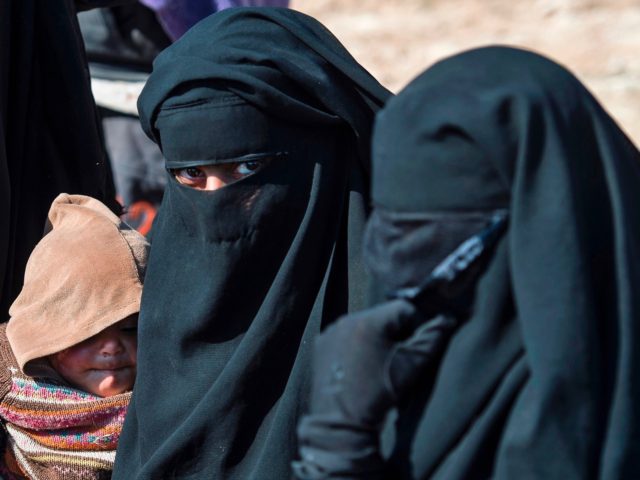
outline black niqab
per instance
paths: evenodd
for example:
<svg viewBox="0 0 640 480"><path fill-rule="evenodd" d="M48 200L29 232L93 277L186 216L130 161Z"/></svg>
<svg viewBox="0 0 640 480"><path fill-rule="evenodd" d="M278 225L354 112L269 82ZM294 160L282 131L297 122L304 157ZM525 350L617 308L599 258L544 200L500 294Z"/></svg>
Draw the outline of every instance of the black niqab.
<svg viewBox="0 0 640 480"><path fill-rule="evenodd" d="M387 262L377 278L396 288L388 272L415 274L409 266L411 245L402 245L403 235L392 235L411 221L428 226L422 240L440 242L445 236L428 233L461 231L466 220L503 209L509 211L509 226L477 286L472 315L453 337L432 385L417 389L399 417L397 445L390 461L391 478L442 479L521 479L530 478L605 479L638 478L640 472L639 382L636 377L640 367L640 214L640 157L636 149L586 89L567 70L536 54L514 49L495 47L470 51L442 61L418 77L381 112L376 124L372 197L384 215L367 235L388 239L388 248L369 249L371 263ZM420 241L422 255L429 246ZM392 250L403 254L383 256Z"/></svg>
<svg viewBox="0 0 640 480"><path fill-rule="evenodd" d="M368 208L368 143L374 114L389 95L316 20L288 9L247 8L222 11L199 23L159 56L138 104L144 129L161 145L169 168L269 158L269 162L259 172L214 192L196 191L170 179L154 229L154 241L146 276L139 326L138 378L118 452L114 478L197 478L280 479L291 477L289 464L295 455L295 425L307 402L310 343L317 333L340 314L363 307L364 277L359 244Z"/></svg>

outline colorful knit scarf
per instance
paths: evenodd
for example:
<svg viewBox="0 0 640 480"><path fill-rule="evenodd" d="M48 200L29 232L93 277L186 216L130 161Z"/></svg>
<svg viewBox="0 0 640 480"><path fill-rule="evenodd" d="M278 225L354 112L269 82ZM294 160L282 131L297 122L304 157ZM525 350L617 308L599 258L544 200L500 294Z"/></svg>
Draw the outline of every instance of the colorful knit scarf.
<svg viewBox="0 0 640 480"><path fill-rule="evenodd" d="M106 398L102 398L79 390L34 379L23 375L15 365L7 364L7 353L4 345L0 345L0 359L3 363L0 367L0 391L7 391L0 403L0 417L8 435L0 478L10 479L15 478L81 480L109 478L114 464L116 448L131 395L130 392Z"/></svg>

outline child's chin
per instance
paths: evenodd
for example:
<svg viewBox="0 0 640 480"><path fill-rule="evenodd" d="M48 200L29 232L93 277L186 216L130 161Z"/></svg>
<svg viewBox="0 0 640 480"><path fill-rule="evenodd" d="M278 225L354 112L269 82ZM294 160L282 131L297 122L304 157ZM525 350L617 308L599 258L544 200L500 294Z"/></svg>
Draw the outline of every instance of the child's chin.
<svg viewBox="0 0 640 480"><path fill-rule="evenodd" d="M92 393L101 397L108 397L124 393L132 390L133 386L133 380L127 378L121 379L116 376L108 376L102 380L99 384L94 387Z"/></svg>

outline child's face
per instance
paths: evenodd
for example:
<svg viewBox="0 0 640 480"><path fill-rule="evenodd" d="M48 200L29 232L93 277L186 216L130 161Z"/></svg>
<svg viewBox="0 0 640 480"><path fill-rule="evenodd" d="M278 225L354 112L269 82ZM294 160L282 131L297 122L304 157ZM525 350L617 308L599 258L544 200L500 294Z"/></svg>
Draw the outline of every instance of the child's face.
<svg viewBox="0 0 640 480"><path fill-rule="evenodd" d="M50 356L52 365L63 378L75 387L98 396L107 397L122 393L131 390L134 384L136 373L137 331L137 313L105 329L99 333L73 346Z"/></svg>

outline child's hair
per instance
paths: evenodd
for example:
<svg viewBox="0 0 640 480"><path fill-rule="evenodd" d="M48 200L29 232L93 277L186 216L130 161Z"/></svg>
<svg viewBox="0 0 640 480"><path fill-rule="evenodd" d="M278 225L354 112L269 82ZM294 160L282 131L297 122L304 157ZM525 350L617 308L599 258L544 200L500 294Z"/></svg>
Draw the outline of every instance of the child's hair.
<svg viewBox="0 0 640 480"><path fill-rule="evenodd" d="M23 289L9 310L11 318L7 327L7 337L22 372L30 376L30 362L63 350L91 337L113 324L139 311L143 279L149 247L148 240L123 222L103 204L94 198L78 195L61 194L53 202L49 212L45 235L33 250L26 267Z"/></svg>

